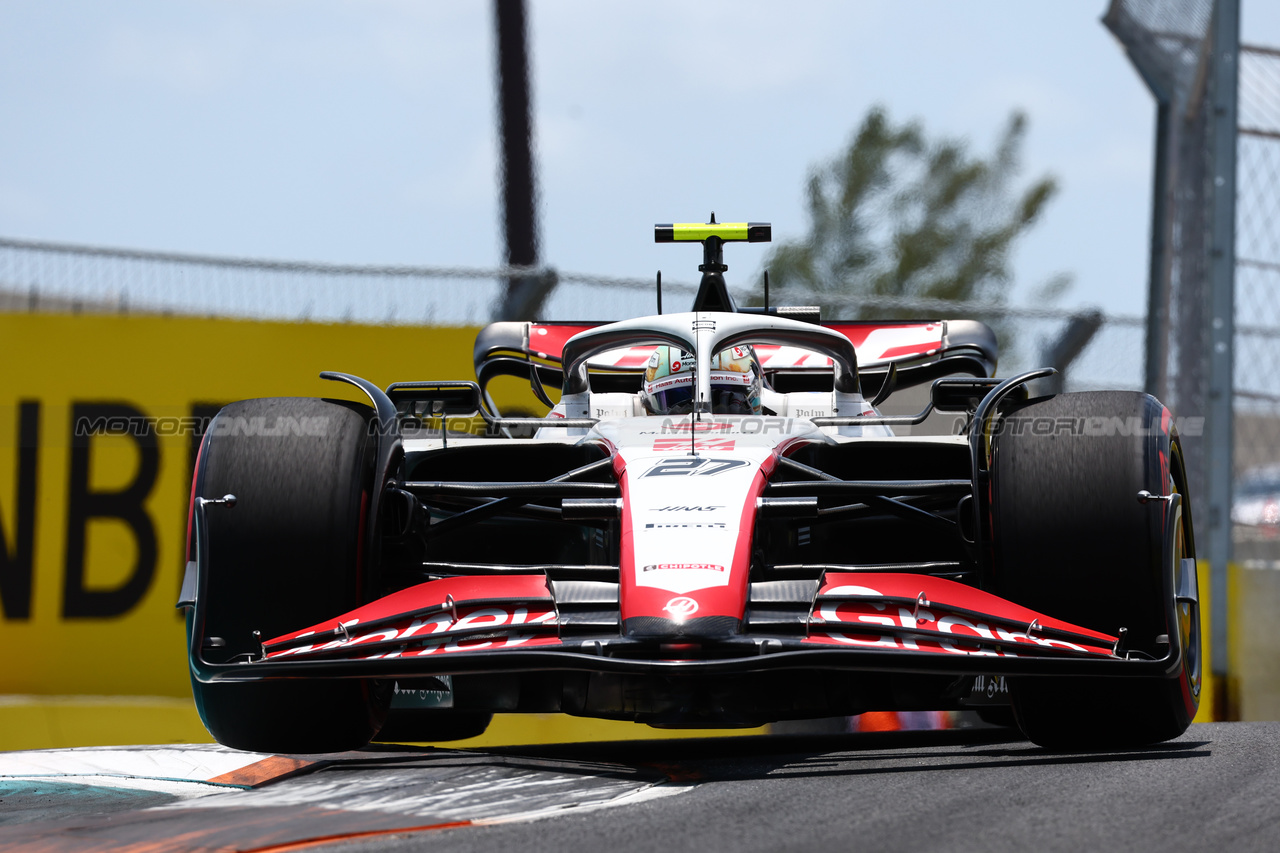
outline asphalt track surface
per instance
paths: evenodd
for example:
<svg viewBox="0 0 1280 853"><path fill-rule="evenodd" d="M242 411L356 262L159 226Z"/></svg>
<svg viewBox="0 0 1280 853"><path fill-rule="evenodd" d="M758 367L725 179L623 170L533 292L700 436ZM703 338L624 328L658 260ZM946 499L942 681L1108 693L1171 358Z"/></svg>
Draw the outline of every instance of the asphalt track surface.
<svg viewBox="0 0 1280 853"><path fill-rule="evenodd" d="M271 757L218 778L239 786L189 792L176 782L151 791L81 787L77 798L60 789L77 785L0 773L0 850L141 850L374 851L447 850L451 853L492 853L515 850L703 851L1159 850L1274 850L1280 848L1280 723L1198 724L1176 741L1140 750L1081 754L1051 753L998 729L510 747L483 753L382 747L310 764ZM256 766L292 768L261 784L252 778Z"/></svg>

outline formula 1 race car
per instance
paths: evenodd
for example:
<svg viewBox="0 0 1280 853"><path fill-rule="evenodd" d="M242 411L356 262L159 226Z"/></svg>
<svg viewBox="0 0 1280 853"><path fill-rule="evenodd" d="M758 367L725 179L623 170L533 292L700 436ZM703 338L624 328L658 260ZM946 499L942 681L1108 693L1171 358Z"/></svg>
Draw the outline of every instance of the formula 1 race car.
<svg viewBox="0 0 1280 853"><path fill-rule="evenodd" d="M1201 654L1195 551L1181 444L1168 410L1151 396L1124 391L1031 396L1028 385L1052 369L993 379L998 348L990 329L975 321L819 322L816 309L738 308L724 283L723 244L770 239L766 223L716 224L657 225L657 242L701 242L702 280L691 311L610 323L494 323L480 332L475 349L476 381L399 382L384 390L344 373L321 375L359 387L372 405L326 399L257 399L231 404L210 423L199 452L192 492L187 570L178 606L186 608L193 693L204 723L218 741L234 748L289 753L341 751L379 740L438 741L480 734L495 712L556 712L673 727L742 727L879 710L976 709L1049 747L1133 746L1170 739L1184 732L1199 706ZM501 417L488 389L497 376L519 377L550 412L546 417ZM891 393L927 383L928 402L917 416L883 417L877 408ZM894 435L935 412L952 413L961 427L954 436Z"/></svg>

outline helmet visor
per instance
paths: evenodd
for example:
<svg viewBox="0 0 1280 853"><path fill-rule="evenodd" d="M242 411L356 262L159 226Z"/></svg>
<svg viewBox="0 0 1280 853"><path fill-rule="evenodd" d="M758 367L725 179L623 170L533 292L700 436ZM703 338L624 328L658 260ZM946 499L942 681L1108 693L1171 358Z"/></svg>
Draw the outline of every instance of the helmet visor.
<svg viewBox="0 0 1280 853"><path fill-rule="evenodd" d="M695 389L694 377L690 372L663 378L646 384L645 404L650 414L687 414L693 411L693 400ZM753 414L756 410L751 403L750 396L754 375L725 371L713 371L711 375L712 412L716 414Z"/></svg>
<svg viewBox="0 0 1280 853"><path fill-rule="evenodd" d="M672 383L662 389L650 393L646 402L652 414L685 414L692 411L692 406L694 387L692 381Z"/></svg>

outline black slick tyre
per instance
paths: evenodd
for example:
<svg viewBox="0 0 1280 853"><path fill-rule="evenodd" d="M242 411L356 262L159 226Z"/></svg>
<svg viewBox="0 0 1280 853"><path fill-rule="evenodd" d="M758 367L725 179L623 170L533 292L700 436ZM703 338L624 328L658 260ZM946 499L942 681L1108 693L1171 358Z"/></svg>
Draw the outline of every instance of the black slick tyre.
<svg viewBox="0 0 1280 853"><path fill-rule="evenodd" d="M1012 706L1019 728L1036 744L1059 749L1126 748L1164 741L1183 734L1197 711L1200 685L1200 643L1196 605L1178 605L1175 624L1169 624L1172 598L1179 582L1183 558L1196 556L1181 446L1167 409L1151 396L1130 392L1087 392L1033 401L1007 416L994 439L991 466L991 504L992 588L998 595L1042 613L1115 636L1126 627L1127 649L1156 660L1168 654L1170 637L1177 631L1183 651L1178 670L1167 678L1010 677ZM1142 489L1155 496L1181 494L1181 513L1169 514L1167 501L1139 502ZM1166 523L1175 526L1173 554L1167 551Z"/></svg>
<svg viewBox="0 0 1280 853"><path fill-rule="evenodd" d="M272 398L237 402L223 409L210 424L199 455L192 494L210 499L235 494L235 507L207 507L207 565L200 567L205 576L204 658L214 664L259 653L255 631L265 640L342 614L365 602L372 584L363 554L376 441L369 427L370 409L353 403L303 398ZM193 694L203 723L218 742L237 749L284 753L321 753L361 748L376 735L386 715L391 690L365 679L305 679L202 683L192 677Z"/></svg>

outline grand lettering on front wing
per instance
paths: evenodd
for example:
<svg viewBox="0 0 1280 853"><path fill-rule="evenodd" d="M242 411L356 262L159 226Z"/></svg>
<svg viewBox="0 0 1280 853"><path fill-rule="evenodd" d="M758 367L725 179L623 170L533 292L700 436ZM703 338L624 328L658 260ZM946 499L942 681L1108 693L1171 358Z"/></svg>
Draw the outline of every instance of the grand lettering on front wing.
<svg viewBox="0 0 1280 853"><path fill-rule="evenodd" d="M506 649L520 646L555 645L561 642L558 637L528 633L529 634L514 634L498 638L482 639L471 639L464 637L456 637L452 639L442 639L411 650L390 652L385 654L376 654L361 658L368 660L426 656L443 653L474 651L486 649Z"/></svg>
<svg viewBox="0 0 1280 853"><path fill-rule="evenodd" d="M449 613L438 613L431 616L412 620L407 626L391 626L361 635L353 635L318 645L306 645L269 654L268 659L346 648L353 648L365 643L397 640L406 641L439 634L448 635L467 628L511 626L529 624L554 623L556 619L555 611L538 611L531 616L527 608L519 607L509 610L499 607L488 607L469 611L454 620ZM518 646L529 642L539 635L527 634L487 641L469 642L464 638L442 638L438 643L428 643L422 650L414 649L403 656L414 656L442 650L451 651L484 648L497 643L502 647ZM375 654L361 659L373 659L399 657L402 652L393 652L385 654ZM349 632L358 620L343 623ZM461 648L457 643L468 643Z"/></svg>
<svg viewBox="0 0 1280 853"><path fill-rule="evenodd" d="M823 604L817 612L827 622L849 622L898 628L926 630L955 635L960 640L995 640L1086 651L1082 646L1061 640L1030 636L1023 632L1011 632L999 627L993 628L982 622L976 623L955 615L945 615L939 618L927 608L920 608L917 612L898 606L896 616L874 614L858 611L860 607L870 607L879 612L888 611L888 605L880 602L868 601L865 605L849 602ZM1018 657L1014 652L989 649L960 648L949 642L883 635L872 639L862 639L842 633L814 631L814 637L824 637L842 644L882 649L938 651L955 654L1006 657ZM830 595L864 595L870 597L883 597L882 593L869 587L849 585L832 588L824 593Z"/></svg>

